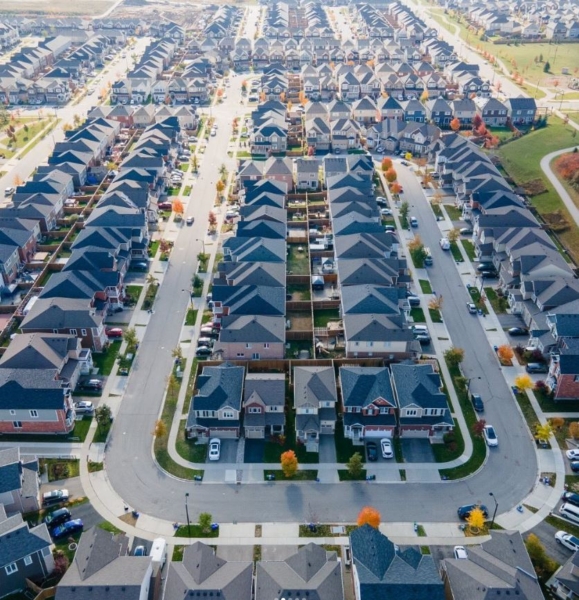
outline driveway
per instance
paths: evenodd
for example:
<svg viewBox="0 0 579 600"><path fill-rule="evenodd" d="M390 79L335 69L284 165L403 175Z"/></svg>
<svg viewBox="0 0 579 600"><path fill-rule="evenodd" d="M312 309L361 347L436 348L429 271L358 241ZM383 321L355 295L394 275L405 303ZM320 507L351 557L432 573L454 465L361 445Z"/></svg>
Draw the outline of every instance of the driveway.
<svg viewBox="0 0 579 600"><path fill-rule="evenodd" d="M402 452L405 462L416 463L431 463L435 462L434 456L430 442L427 439L411 438L401 439Z"/></svg>
<svg viewBox="0 0 579 600"><path fill-rule="evenodd" d="M333 435L320 435L319 452L319 463L336 463L337 461L335 443Z"/></svg>
<svg viewBox="0 0 579 600"><path fill-rule="evenodd" d="M224 463L237 463L237 453L238 441L231 439L221 439L221 446L220 457L219 462Z"/></svg>
<svg viewBox="0 0 579 600"><path fill-rule="evenodd" d="M244 462L249 464L254 463L261 463L263 462L265 446L265 440L261 439L247 439L247 437L245 441L244 458Z"/></svg>
<svg viewBox="0 0 579 600"><path fill-rule="evenodd" d="M240 562L249 561L253 561L253 546L238 546L218 545L216 553L219 558L229 561Z"/></svg>

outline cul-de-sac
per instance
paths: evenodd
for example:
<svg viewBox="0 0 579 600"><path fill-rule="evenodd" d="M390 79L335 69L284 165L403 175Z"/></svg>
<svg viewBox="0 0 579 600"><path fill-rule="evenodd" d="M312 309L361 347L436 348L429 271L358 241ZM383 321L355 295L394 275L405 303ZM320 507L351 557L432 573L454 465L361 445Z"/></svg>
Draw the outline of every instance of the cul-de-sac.
<svg viewBox="0 0 579 600"><path fill-rule="evenodd" d="M579 600L579 58L579 1L531 0L214 0L0 0L0 599L21 600Z"/></svg>

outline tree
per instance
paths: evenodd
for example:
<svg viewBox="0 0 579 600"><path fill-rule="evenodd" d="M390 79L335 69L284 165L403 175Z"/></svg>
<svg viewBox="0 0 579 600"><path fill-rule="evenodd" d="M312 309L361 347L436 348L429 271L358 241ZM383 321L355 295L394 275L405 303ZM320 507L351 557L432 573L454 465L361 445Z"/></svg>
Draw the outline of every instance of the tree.
<svg viewBox="0 0 579 600"><path fill-rule="evenodd" d="M279 98L280 102L285 103L286 101L286 96L285 92L282 91L279 96Z"/></svg>
<svg viewBox="0 0 579 600"><path fill-rule="evenodd" d="M561 430L562 428L565 424L565 419L564 419L560 417L554 417L549 419L549 422L554 430Z"/></svg>
<svg viewBox="0 0 579 600"><path fill-rule="evenodd" d="M192 157L191 161L193 173L198 171L198 161L197 156L195 153Z"/></svg>
<svg viewBox="0 0 579 600"><path fill-rule="evenodd" d="M208 215L208 222L210 226L210 228L214 229L217 225L217 218L214 212L212 211L210 211Z"/></svg>
<svg viewBox="0 0 579 600"><path fill-rule="evenodd" d="M543 68L543 72L545 73L549 73L551 68L550 63L549 61L546 61Z"/></svg>
<svg viewBox="0 0 579 600"><path fill-rule="evenodd" d="M286 107L287 107L287 111L291 111L293 107L293 102L290 100L288 100Z"/></svg>
<svg viewBox="0 0 579 600"><path fill-rule="evenodd" d="M388 183L393 183L397 178L397 174L394 168L390 167L387 171L386 170L385 177Z"/></svg>
<svg viewBox="0 0 579 600"><path fill-rule="evenodd" d="M525 545L530 558L539 577L544 577L550 575L555 569L557 565L547 554L543 545L535 534L530 534L526 540Z"/></svg>
<svg viewBox="0 0 579 600"><path fill-rule="evenodd" d="M502 362L510 362L514 356L514 352L511 346L507 344L499 346L497 350L497 354Z"/></svg>
<svg viewBox="0 0 579 600"><path fill-rule="evenodd" d="M408 248L411 252L414 250L418 250L418 249L423 247L423 243L421 239L420 235L416 234L414 237L409 243L408 241Z"/></svg>
<svg viewBox="0 0 579 600"><path fill-rule="evenodd" d="M220 166L218 171L221 178L225 180L227 177L228 172L226 167L224 163L223 162Z"/></svg>
<svg viewBox="0 0 579 600"><path fill-rule="evenodd" d="M182 347L179 345L172 350L172 357L179 360L179 361L183 360L183 356Z"/></svg>
<svg viewBox="0 0 579 600"><path fill-rule="evenodd" d="M308 100L303 90L300 90L299 95L298 93L298 98L301 105L304 106L307 104Z"/></svg>
<svg viewBox="0 0 579 600"><path fill-rule="evenodd" d="M483 433L486 423L487 422L483 419L474 422L471 428L472 434L476 437L482 438L483 437Z"/></svg>
<svg viewBox="0 0 579 600"><path fill-rule="evenodd" d="M450 125L451 129L455 132L457 132L460 130L461 124L460 119L459 121L458 117L455 117L451 120Z"/></svg>
<svg viewBox="0 0 579 600"><path fill-rule="evenodd" d="M420 102L425 103L429 98L429 94L428 90L424 90L421 95L420 98Z"/></svg>
<svg viewBox="0 0 579 600"><path fill-rule="evenodd" d="M464 349L453 346L444 352L444 356L448 364L453 367L457 367L464 359Z"/></svg>
<svg viewBox="0 0 579 600"><path fill-rule="evenodd" d="M281 454L281 467L285 477L289 478L293 477L296 473L298 469L298 461L294 451L292 450L288 450Z"/></svg>
<svg viewBox="0 0 579 600"><path fill-rule="evenodd" d="M393 163L391 159L387 157L384 157L381 164L381 169L383 172L387 172L388 170L392 168Z"/></svg>
<svg viewBox="0 0 579 600"><path fill-rule="evenodd" d="M220 179L216 184L216 189L219 194L220 194L224 191L225 187L225 183Z"/></svg>
<svg viewBox="0 0 579 600"><path fill-rule="evenodd" d="M460 237L460 229L456 228L453 228L448 232L447 237L450 242L457 242Z"/></svg>
<svg viewBox="0 0 579 600"><path fill-rule="evenodd" d="M17 174L15 174L13 178L13 185L17 187L23 185L24 182L22 178Z"/></svg>
<svg viewBox="0 0 579 600"><path fill-rule="evenodd" d="M156 421L155 426L153 433L154 438L158 438L165 437L167 433L167 427L164 422L160 419Z"/></svg>
<svg viewBox="0 0 579 600"><path fill-rule="evenodd" d="M180 383L178 379L174 373L171 373L167 379L167 391L169 395L174 396L178 394L180 387Z"/></svg>
<svg viewBox="0 0 579 600"><path fill-rule="evenodd" d="M55 577L59 579L63 577L67 570L69 566L69 560L62 550L60 550L55 552L54 559L54 568L52 574Z"/></svg>
<svg viewBox="0 0 579 600"><path fill-rule="evenodd" d="M569 425L568 429L568 433L570 437L574 439L578 439L579 437L579 422L571 422Z"/></svg>
<svg viewBox="0 0 579 600"><path fill-rule="evenodd" d="M485 524L485 517L482 509L477 505L471 512L469 516L466 520L472 530L477 530L479 531L483 529Z"/></svg>
<svg viewBox="0 0 579 600"><path fill-rule="evenodd" d="M481 116L477 113L474 117L472 121L473 130L474 129L478 129L483 123Z"/></svg>
<svg viewBox="0 0 579 600"><path fill-rule="evenodd" d="M125 330L123 337L124 340L127 344L128 350L133 350L136 346L138 342L138 338L137 336L136 329L133 327Z"/></svg>
<svg viewBox="0 0 579 600"><path fill-rule="evenodd" d="M224 93L222 88L219 88L216 93L217 93L217 97L220 99L222 98L223 94Z"/></svg>
<svg viewBox="0 0 579 600"><path fill-rule="evenodd" d="M536 438L543 440L548 440L553 433L553 431L550 422L545 423L537 426L535 430L535 434Z"/></svg>
<svg viewBox="0 0 579 600"><path fill-rule="evenodd" d="M400 208L399 210L401 219L403 220L407 218L409 211L409 202L405 201L401 203Z"/></svg>
<svg viewBox="0 0 579 600"><path fill-rule="evenodd" d="M174 213L180 217L184 214L184 208L183 204L181 200L177 198L172 203L172 209Z"/></svg>
<svg viewBox="0 0 579 600"><path fill-rule="evenodd" d="M198 521L202 532L207 533L211 532L212 516L210 513L204 512L205 513L200 513Z"/></svg>
<svg viewBox="0 0 579 600"><path fill-rule="evenodd" d="M106 404L99 404L95 411L95 417L97 424L97 428L109 424L112 418L112 412L110 406Z"/></svg>
<svg viewBox="0 0 579 600"><path fill-rule="evenodd" d="M360 512L357 519L357 525L360 526L367 524L377 529L379 527L381 520L381 516L378 510L374 508L369 506L365 506Z"/></svg>
<svg viewBox="0 0 579 600"><path fill-rule="evenodd" d="M314 156L315 152L315 147L310 145L308 148L307 155L311 157L312 156Z"/></svg>
<svg viewBox="0 0 579 600"><path fill-rule="evenodd" d="M390 190L393 195L397 195L400 194L403 189L401 185L397 182L395 182L390 185Z"/></svg>
<svg viewBox="0 0 579 600"><path fill-rule="evenodd" d="M534 384L532 378L527 374L523 374L516 377L514 381L515 386L520 390L524 391L533 389Z"/></svg>
<svg viewBox="0 0 579 600"><path fill-rule="evenodd" d="M363 470L363 462L361 454L358 452L354 453L346 464L348 472L353 479L357 479L361 477Z"/></svg>
<svg viewBox="0 0 579 600"><path fill-rule="evenodd" d="M428 304L428 308L432 310L436 310L440 311L442 309L443 301L443 296L441 295L435 295L435 296L431 298Z"/></svg>

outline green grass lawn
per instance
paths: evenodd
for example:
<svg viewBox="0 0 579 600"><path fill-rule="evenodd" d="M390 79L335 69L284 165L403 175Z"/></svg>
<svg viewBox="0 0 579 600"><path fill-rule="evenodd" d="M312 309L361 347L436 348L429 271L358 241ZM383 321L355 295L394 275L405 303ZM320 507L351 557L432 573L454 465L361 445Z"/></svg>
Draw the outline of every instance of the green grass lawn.
<svg viewBox="0 0 579 600"><path fill-rule="evenodd" d="M579 262L579 231L561 199L548 180L540 167L542 157L554 151L575 145L577 139L572 137L572 128L568 125L564 125L560 119L550 116L547 127L532 132L513 142L502 146L496 151L506 172L512 177L516 184L524 188L529 182L540 180L547 191L530 197L531 202L541 216L548 221L551 214L559 211L569 225L567 229L558 233L560 240L575 260Z"/></svg>
<svg viewBox="0 0 579 600"><path fill-rule="evenodd" d="M105 443L112 424L108 423L109 424L102 424L98 425L93 439L93 443Z"/></svg>
<svg viewBox="0 0 579 600"><path fill-rule="evenodd" d="M189 528L185 525L180 526L175 532L175 537L196 538L214 538L219 537L219 528L215 529L216 530L211 529L208 531L203 531L199 524L191 524Z"/></svg>
<svg viewBox="0 0 579 600"><path fill-rule="evenodd" d="M445 204L444 207L449 217L452 221L457 221L462 220L462 211L458 208L453 205Z"/></svg>
<svg viewBox="0 0 579 600"><path fill-rule="evenodd" d="M125 533L120 529L115 526L111 523L107 521L104 521L100 523L99 522L98 527L110 533L114 534Z"/></svg>
<svg viewBox="0 0 579 600"><path fill-rule="evenodd" d="M189 308L186 315L185 324L187 326L194 326L196 322L197 318L198 311L194 309L190 308Z"/></svg>
<svg viewBox="0 0 579 600"><path fill-rule="evenodd" d="M484 290L485 294L493 309L497 314L506 314L508 307L508 300L503 296L498 296L497 292L491 287L485 287Z"/></svg>
<svg viewBox="0 0 579 600"><path fill-rule="evenodd" d="M453 256L454 260L457 262L463 262L463 260L462 255L458 246L457 242L451 242L450 247L450 251Z"/></svg>
<svg viewBox="0 0 579 600"><path fill-rule="evenodd" d="M440 310L431 308L428 308L431 319L434 323L441 323L443 322L442 317Z"/></svg>
<svg viewBox="0 0 579 600"><path fill-rule="evenodd" d="M534 410L526 393L517 393L515 396L517 402L522 412L528 427L532 435L536 434L535 433L536 427L540 425L540 423Z"/></svg>
<svg viewBox="0 0 579 600"><path fill-rule="evenodd" d="M160 244L159 240L154 240L156 241L152 241L149 245L148 253L149 257L154 258L158 250Z"/></svg>
<svg viewBox="0 0 579 600"><path fill-rule="evenodd" d="M464 439L461 431L455 419L454 422L454 431L452 435L452 440L447 443L433 444L431 446L436 462L442 463L454 460L460 457L464 451Z"/></svg>
<svg viewBox="0 0 579 600"><path fill-rule="evenodd" d="M314 481L317 479L318 471L316 470L298 470L294 476L290 477L286 477L281 469L279 470L264 470L264 481L269 481L268 476L273 476L275 481Z"/></svg>
<svg viewBox="0 0 579 600"><path fill-rule="evenodd" d="M203 463L206 461L208 444L197 444L197 438L187 439L185 435L186 420L180 421L175 447L179 455L186 460L195 463Z"/></svg>
<svg viewBox="0 0 579 600"><path fill-rule="evenodd" d="M579 401L562 401L556 402L549 393L537 391L535 395L540 406L543 412L579 412Z"/></svg>
<svg viewBox="0 0 579 600"><path fill-rule="evenodd" d="M73 477L78 477L80 473L79 468L79 459L44 459L42 463L46 466L49 483L50 482Z"/></svg>
<svg viewBox="0 0 579 600"><path fill-rule="evenodd" d="M475 287L470 287L469 291L472 301L478 309L482 310L486 314L488 314L488 309L485 303L481 298L479 290Z"/></svg>
<svg viewBox="0 0 579 600"><path fill-rule="evenodd" d="M80 420L75 421L75 426L73 430L69 435L67 441L84 442L88 433L92 420L92 416L85 416ZM44 438L45 442L47 439L45 436ZM3 436L4 440L7 436Z"/></svg>
<svg viewBox="0 0 579 600"><path fill-rule="evenodd" d="M425 323L426 321L423 309L419 307L413 307L410 312L410 316L411 316L414 323Z"/></svg>
<svg viewBox="0 0 579 600"><path fill-rule="evenodd" d="M99 375L108 376L112 372L116 359L121 347L121 340L119 339L111 342L106 351L99 353L93 353L92 356L94 365L98 370Z"/></svg>
<svg viewBox="0 0 579 600"><path fill-rule="evenodd" d="M364 459L364 450L363 446L354 446L351 440L344 437L343 420L337 420L335 430L334 438L336 450L337 460L338 463L344 463L348 462L354 453L359 452Z"/></svg>
<svg viewBox="0 0 579 600"><path fill-rule="evenodd" d="M474 262L476 260L476 256L474 244L469 240L465 239L462 239L461 242L466 253L470 260Z"/></svg>
<svg viewBox="0 0 579 600"><path fill-rule="evenodd" d="M419 284L423 294L432 294L433 292L432 287L429 281L427 280L421 280L423 279L419 280Z"/></svg>
<svg viewBox="0 0 579 600"><path fill-rule="evenodd" d="M338 309L322 309L314 311L314 327L326 327L329 321L334 321L339 320L340 316Z"/></svg>
<svg viewBox="0 0 579 600"><path fill-rule="evenodd" d="M44 119L40 120L35 120L23 122L21 127L17 118L15 127L16 127L15 136L17 140L10 145L8 145L8 137L0 138L0 143L8 148L6 150L2 148L2 153L5 154L6 158L11 158L16 152L29 144L34 137L53 123L53 120ZM26 126L28 130L23 129ZM7 125L13 124L12 122Z"/></svg>
<svg viewBox="0 0 579 600"><path fill-rule="evenodd" d="M293 274L309 275L310 271L309 258L307 249L307 245L302 245L288 244L289 251L288 255L287 266L287 271ZM302 251L298 251L298 248L302 248Z"/></svg>
<svg viewBox="0 0 579 600"><path fill-rule="evenodd" d="M351 475L347 469L338 469L339 481L365 481L367 474L367 469L362 469L360 475L356 477Z"/></svg>

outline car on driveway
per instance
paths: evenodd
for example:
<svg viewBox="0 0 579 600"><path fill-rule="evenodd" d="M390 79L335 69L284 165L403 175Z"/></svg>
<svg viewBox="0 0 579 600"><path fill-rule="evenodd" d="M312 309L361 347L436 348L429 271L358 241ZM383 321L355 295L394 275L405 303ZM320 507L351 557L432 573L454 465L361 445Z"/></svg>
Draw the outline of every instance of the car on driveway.
<svg viewBox="0 0 579 600"><path fill-rule="evenodd" d="M88 401L81 401L74 404L74 409L77 414L92 414L95 410L92 402Z"/></svg>
<svg viewBox="0 0 579 600"><path fill-rule="evenodd" d="M483 434L488 447L498 447L498 439L495 431L492 425L485 425L483 430Z"/></svg>
<svg viewBox="0 0 579 600"><path fill-rule="evenodd" d="M576 506L579 506L579 494L567 491L563 493L561 498L565 502L572 504Z"/></svg>
<svg viewBox="0 0 579 600"><path fill-rule="evenodd" d="M472 314L477 314L477 309L475 304L470 302L468 302L466 303L468 311L468 312Z"/></svg>
<svg viewBox="0 0 579 600"><path fill-rule="evenodd" d="M81 519L74 519L69 521L68 521L57 527L52 530L51 535L54 540L58 539L65 538L79 532L82 532L83 528L83 523Z"/></svg>
<svg viewBox="0 0 579 600"><path fill-rule="evenodd" d="M392 214L392 210L388 208L384 208L380 209L380 214L383 216L391 216Z"/></svg>
<svg viewBox="0 0 579 600"><path fill-rule="evenodd" d="M574 461L570 462L570 469L574 472L579 472L579 461Z"/></svg>
<svg viewBox="0 0 579 600"><path fill-rule="evenodd" d="M377 444L374 442L369 442L366 444L367 454L367 459L372 462L376 461L378 457Z"/></svg>
<svg viewBox="0 0 579 600"><path fill-rule="evenodd" d="M473 231L474 230L470 227L464 227L460 229L460 234L463 235L472 235Z"/></svg>
<svg viewBox="0 0 579 600"><path fill-rule="evenodd" d="M411 295L407 297L408 302L411 307L415 307L420 306L420 298L417 296Z"/></svg>
<svg viewBox="0 0 579 600"><path fill-rule="evenodd" d="M59 503L68 501L69 497L69 493L67 489L61 489L59 490L53 490L49 492L44 493L42 497L42 506L48 506Z"/></svg>
<svg viewBox="0 0 579 600"><path fill-rule="evenodd" d="M99 379L90 379L85 381L80 385L81 390L82 389L92 391L101 391L103 387L103 382Z"/></svg>
<svg viewBox="0 0 579 600"><path fill-rule="evenodd" d="M72 516L70 512L67 508L61 508L52 512L44 517L43 522L51 529L68 521L71 520Z"/></svg>
<svg viewBox="0 0 579 600"><path fill-rule="evenodd" d="M209 443L209 448L208 455L210 461L218 461L220 458L220 453L221 443L220 439L216 438L212 438Z"/></svg>
<svg viewBox="0 0 579 600"><path fill-rule="evenodd" d="M120 328L110 328L106 329L106 335L111 338L122 338L123 336L123 330Z"/></svg>
<svg viewBox="0 0 579 600"><path fill-rule="evenodd" d="M571 460L579 460L579 449L572 449L566 451L566 457Z"/></svg>
<svg viewBox="0 0 579 600"><path fill-rule="evenodd" d="M520 327L512 327L507 330L507 332L512 336L524 336L528 335L528 331L526 328Z"/></svg>
<svg viewBox="0 0 579 600"><path fill-rule="evenodd" d="M454 558L457 559L468 559L468 555L466 550L464 546L455 546L453 550Z"/></svg>
<svg viewBox="0 0 579 600"><path fill-rule="evenodd" d="M388 438L383 438L380 442L381 447L382 457L386 459L393 458L394 454L391 440Z"/></svg>
<svg viewBox="0 0 579 600"><path fill-rule="evenodd" d="M196 357L207 357L211 355L212 353L212 349L204 346L200 347L198 347L195 353Z"/></svg>
<svg viewBox="0 0 579 600"><path fill-rule="evenodd" d="M554 536L557 543L561 544L570 550L574 552L579 549L579 538L576 537L564 531L557 531Z"/></svg>
<svg viewBox="0 0 579 600"><path fill-rule="evenodd" d="M470 515L472 511L476 508L480 508L485 518L488 518L488 510L486 506L481 504L472 504L460 506L457 510L458 517L463 520L466 520Z"/></svg>

